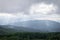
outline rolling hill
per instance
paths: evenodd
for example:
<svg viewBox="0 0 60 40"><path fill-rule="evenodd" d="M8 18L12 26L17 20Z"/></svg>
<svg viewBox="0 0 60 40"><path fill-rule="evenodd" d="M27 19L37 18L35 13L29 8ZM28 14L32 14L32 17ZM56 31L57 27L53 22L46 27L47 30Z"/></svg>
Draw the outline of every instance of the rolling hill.
<svg viewBox="0 0 60 40"><path fill-rule="evenodd" d="M21 22L16 22L15 24L17 27L20 23L21 25L20 26L30 29L32 29L39 30L45 32L43 31L48 32L60 32L60 23L56 22L56 21L44 20L29 20L31 21L26 21L19 23ZM26 28L26 30L27 30L27 29Z"/></svg>
<svg viewBox="0 0 60 40"><path fill-rule="evenodd" d="M60 32L60 23L54 21L49 21L49 20L30 20L30 21L25 21L20 23L20 22L15 23L15 25L0 25L0 33L5 33L6 31L7 33L11 33L11 32ZM22 24L22 25L19 25L19 24ZM18 25L17 24L18 24ZM18 25L19 25L19 26Z"/></svg>

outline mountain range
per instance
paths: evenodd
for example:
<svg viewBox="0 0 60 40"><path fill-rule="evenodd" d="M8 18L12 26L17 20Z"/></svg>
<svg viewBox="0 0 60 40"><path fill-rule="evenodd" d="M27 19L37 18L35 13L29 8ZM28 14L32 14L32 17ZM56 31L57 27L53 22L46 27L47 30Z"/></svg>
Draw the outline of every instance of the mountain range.
<svg viewBox="0 0 60 40"><path fill-rule="evenodd" d="M31 21L26 21L19 23L21 22L16 22L15 25L0 25L0 35L1 33L10 32L60 32L60 23L54 21L46 20L29 20ZM20 25L19 26L19 24L20 24Z"/></svg>

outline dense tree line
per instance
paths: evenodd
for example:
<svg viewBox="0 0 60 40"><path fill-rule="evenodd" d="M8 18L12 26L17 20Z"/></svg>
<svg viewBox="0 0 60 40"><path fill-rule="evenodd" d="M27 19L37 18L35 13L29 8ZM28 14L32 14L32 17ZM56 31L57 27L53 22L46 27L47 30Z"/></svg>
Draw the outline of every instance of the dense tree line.
<svg viewBox="0 0 60 40"><path fill-rule="evenodd" d="M19 32L15 33L11 33L6 35L0 35L0 40L41 40L39 39L48 40L60 40L60 32L56 32L48 33L43 33L35 32L37 33L33 32Z"/></svg>

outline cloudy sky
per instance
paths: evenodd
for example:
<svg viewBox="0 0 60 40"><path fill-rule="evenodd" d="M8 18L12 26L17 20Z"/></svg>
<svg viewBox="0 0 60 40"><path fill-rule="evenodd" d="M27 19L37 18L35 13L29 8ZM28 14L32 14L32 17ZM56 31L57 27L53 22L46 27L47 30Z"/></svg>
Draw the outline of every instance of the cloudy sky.
<svg viewBox="0 0 60 40"><path fill-rule="evenodd" d="M0 24L9 24L17 22L27 21L32 20L50 20L60 22L60 0L0 0Z"/></svg>

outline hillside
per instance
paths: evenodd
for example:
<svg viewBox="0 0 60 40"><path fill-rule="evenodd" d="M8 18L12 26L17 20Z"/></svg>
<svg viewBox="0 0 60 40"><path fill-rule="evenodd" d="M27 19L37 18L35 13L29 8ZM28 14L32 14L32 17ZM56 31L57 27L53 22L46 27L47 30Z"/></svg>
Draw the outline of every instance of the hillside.
<svg viewBox="0 0 60 40"><path fill-rule="evenodd" d="M25 30L32 29L39 30L45 32L60 32L60 23L55 21L45 20L29 20L29 21L17 22L13 25L19 26L21 26L25 28L29 28ZM20 25L20 24L21 24L22 25Z"/></svg>

